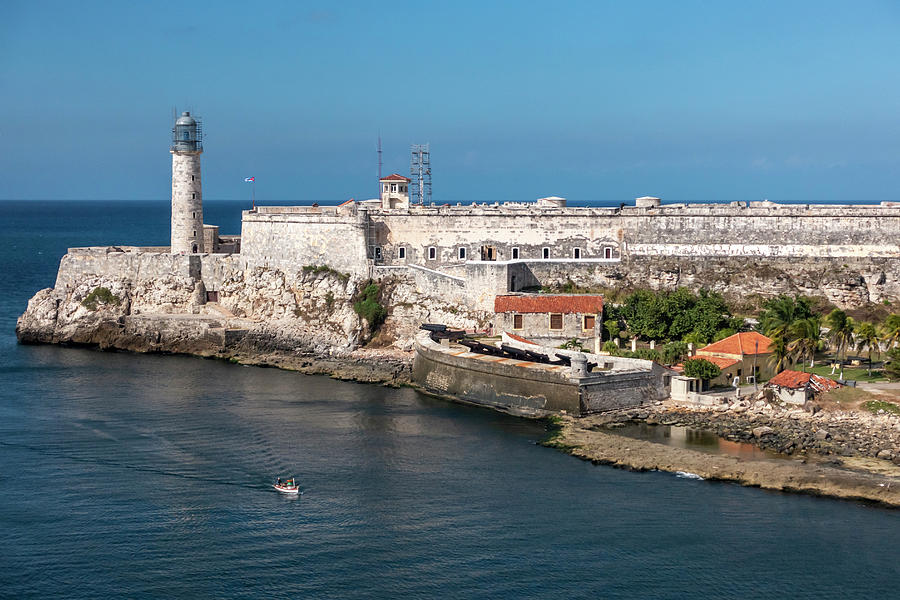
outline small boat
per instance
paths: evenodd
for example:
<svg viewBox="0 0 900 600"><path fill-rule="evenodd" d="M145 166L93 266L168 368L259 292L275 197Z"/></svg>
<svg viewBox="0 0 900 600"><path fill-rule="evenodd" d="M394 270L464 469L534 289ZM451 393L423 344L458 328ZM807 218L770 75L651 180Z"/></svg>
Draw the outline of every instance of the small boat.
<svg viewBox="0 0 900 600"><path fill-rule="evenodd" d="M293 476L287 479L283 479L279 478L273 486L279 492L290 494L300 494L299 486L296 482Z"/></svg>

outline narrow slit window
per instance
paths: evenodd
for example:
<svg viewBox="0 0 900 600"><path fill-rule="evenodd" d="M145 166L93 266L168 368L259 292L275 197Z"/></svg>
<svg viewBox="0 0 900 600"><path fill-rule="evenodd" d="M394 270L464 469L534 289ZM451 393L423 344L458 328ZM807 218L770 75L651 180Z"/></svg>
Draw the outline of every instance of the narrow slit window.
<svg viewBox="0 0 900 600"><path fill-rule="evenodd" d="M458 252L458 257L461 261L466 259L466 248L464 247L459 247Z"/></svg>
<svg viewBox="0 0 900 600"><path fill-rule="evenodd" d="M612 248L608 247L607 246L604 250L604 258L607 259L611 259L612 257Z"/></svg>
<svg viewBox="0 0 900 600"><path fill-rule="evenodd" d="M511 257L514 261L519 259L519 247L515 247L511 249Z"/></svg>
<svg viewBox="0 0 900 600"><path fill-rule="evenodd" d="M581 259L581 249L579 248L574 248L573 251L573 258L576 259Z"/></svg>
<svg viewBox="0 0 900 600"><path fill-rule="evenodd" d="M428 252L428 256L429 260L435 260L436 258L436 248L434 247L429 247Z"/></svg>
<svg viewBox="0 0 900 600"><path fill-rule="evenodd" d="M406 257L406 251L405 247L399 247L398 252L398 258L401 259L405 259Z"/></svg>
<svg viewBox="0 0 900 600"><path fill-rule="evenodd" d="M550 250L547 246L542 249L542 258L545 259L549 259L550 255Z"/></svg>

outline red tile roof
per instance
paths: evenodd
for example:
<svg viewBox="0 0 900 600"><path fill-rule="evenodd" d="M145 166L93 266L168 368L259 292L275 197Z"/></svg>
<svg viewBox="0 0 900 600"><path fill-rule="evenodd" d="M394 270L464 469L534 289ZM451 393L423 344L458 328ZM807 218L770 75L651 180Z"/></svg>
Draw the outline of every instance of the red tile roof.
<svg viewBox="0 0 900 600"><path fill-rule="evenodd" d="M720 357L710 356L699 356L699 355L692 358L691 360L699 359L703 359L708 361L714 364L723 370L734 365L739 363L739 361L733 359Z"/></svg>
<svg viewBox="0 0 900 600"><path fill-rule="evenodd" d="M395 173L381 178L380 181L401 181L410 182L411 179Z"/></svg>
<svg viewBox="0 0 900 600"><path fill-rule="evenodd" d="M817 391L822 391L841 387L841 385L835 381L818 375L790 370L785 370L769 380L766 385L776 386L788 389L800 389L804 388L808 385Z"/></svg>
<svg viewBox="0 0 900 600"><path fill-rule="evenodd" d="M495 297L495 313L513 312L518 313L530 313L601 314L603 305L603 297L598 295L554 295L539 294L535 295L512 295Z"/></svg>
<svg viewBox="0 0 900 600"><path fill-rule="evenodd" d="M344 202L337 206L342 207L351 204L352 204L355 202L353 198L350 199Z"/></svg>
<svg viewBox="0 0 900 600"><path fill-rule="evenodd" d="M698 354L708 352L722 354L744 355L765 354L770 353L770 347L772 343L771 339L757 332L741 332L718 341L698 350Z"/></svg>

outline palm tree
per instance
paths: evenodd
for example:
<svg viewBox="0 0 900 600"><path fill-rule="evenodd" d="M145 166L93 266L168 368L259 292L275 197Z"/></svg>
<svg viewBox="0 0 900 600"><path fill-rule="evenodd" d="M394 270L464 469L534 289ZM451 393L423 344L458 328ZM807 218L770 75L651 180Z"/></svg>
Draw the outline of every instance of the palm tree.
<svg viewBox="0 0 900 600"><path fill-rule="evenodd" d="M799 319L792 324L789 330L793 338L787 345L789 352L795 356L798 362L803 362L808 357L810 361L810 368L814 367L814 362L815 352L820 348L822 335L819 317L814 315L807 318Z"/></svg>
<svg viewBox="0 0 900 600"><path fill-rule="evenodd" d="M770 346L771 354L768 361L773 370L776 374L782 371L790 358L790 354L787 347L787 343L784 337L779 335L772 337L772 343Z"/></svg>
<svg viewBox="0 0 900 600"><path fill-rule="evenodd" d="M873 352L878 353L880 340L875 326L869 322L861 322L856 325L855 331L857 343L856 344L856 350L859 351L867 350L868 354L868 371L869 377L871 377L872 359Z"/></svg>
<svg viewBox="0 0 900 600"><path fill-rule="evenodd" d="M761 317L760 324L760 328L764 334L770 337L785 337L794 321L798 318L800 311L797 303L794 298L783 295L767 303L766 308Z"/></svg>
<svg viewBox="0 0 900 600"><path fill-rule="evenodd" d="M826 323L829 328L828 338L830 342L834 347L840 364L840 380L844 377L843 370L848 348L852 346L854 340L853 335L854 322L852 318L848 317L845 312L839 309L834 309L826 318Z"/></svg>
<svg viewBox="0 0 900 600"><path fill-rule="evenodd" d="M900 314L891 314L886 319L882 328L882 341L886 342L886 349L889 350L900 343Z"/></svg>

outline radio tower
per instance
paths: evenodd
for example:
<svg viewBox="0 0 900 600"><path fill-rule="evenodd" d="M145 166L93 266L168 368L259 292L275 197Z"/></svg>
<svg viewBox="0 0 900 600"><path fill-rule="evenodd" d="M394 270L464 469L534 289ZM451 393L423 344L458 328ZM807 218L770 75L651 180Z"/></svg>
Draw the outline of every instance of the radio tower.
<svg viewBox="0 0 900 600"><path fill-rule="evenodd" d="M422 145L412 145L411 150L411 158L410 175L411 183L410 196L411 200L420 204L424 204L431 201L432 195L432 188L429 145L426 144Z"/></svg>
<svg viewBox="0 0 900 600"><path fill-rule="evenodd" d="M377 148L378 170L378 179L380 183L382 176L382 164L383 166L382 157L382 146L380 133L379 132L377 142ZM379 195L380 193L380 187L379 189Z"/></svg>

